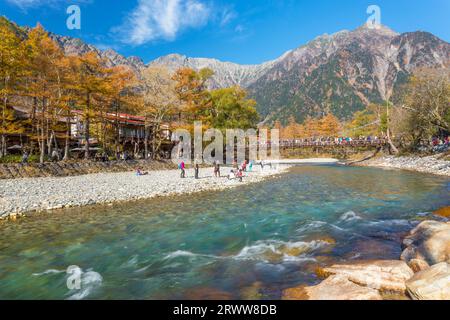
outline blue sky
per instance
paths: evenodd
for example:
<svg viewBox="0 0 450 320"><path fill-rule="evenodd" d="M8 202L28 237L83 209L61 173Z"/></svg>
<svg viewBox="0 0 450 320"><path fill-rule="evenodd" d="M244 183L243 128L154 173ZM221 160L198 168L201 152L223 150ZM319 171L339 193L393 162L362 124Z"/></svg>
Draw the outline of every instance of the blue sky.
<svg viewBox="0 0 450 320"><path fill-rule="evenodd" d="M369 5L378 5L381 10L381 22L398 32L422 30L432 32L443 40L450 41L450 0L371 0L216 0L41 0L0 0L0 13L19 24L33 26L39 21L48 30L56 33L80 38L103 49L111 48L126 56L136 55L148 62L160 56L172 53L178 53L193 57L206 57L246 64L259 63L276 58L288 50L295 48L325 33L333 33L344 29L351 30L365 23L368 17L366 10ZM81 30L68 30L66 26L66 8L74 3L81 7Z"/></svg>

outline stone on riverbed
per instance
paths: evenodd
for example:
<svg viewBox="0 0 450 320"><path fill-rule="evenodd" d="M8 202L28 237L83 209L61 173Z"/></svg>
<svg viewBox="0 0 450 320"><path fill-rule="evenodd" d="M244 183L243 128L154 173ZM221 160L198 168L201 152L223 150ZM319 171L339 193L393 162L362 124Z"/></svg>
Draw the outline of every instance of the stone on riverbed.
<svg viewBox="0 0 450 320"><path fill-rule="evenodd" d="M384 292L393 292L404 293L406 289L405 281L411 278L415 274L404 261L388 260L379 260L377 261L371 261L355 262L354 264L336 265L322 269L321 274L325 276L330 275L341 275L346 277L354 283Z"/></svg>
<svg viewBox="0 0 450 320"><path fill-rule="evenodd" d="M402 260L408 263L413 259L425 260L429 265L433 265L442 262L450 263L450 222L424 221L412 230L409 236L404 239L403 244L406 247L401 256Z"/></svg>
<svg viewBox="0 0 450 320"><path fill-rule="evenodd" d="M358 285L353 282L349 281L347 277L343 275L334 275L321 282L321 283L315 286L307 287L302 286L300 287L287 289L283 291L283 299L288 300L382 300L380 293L376 290L371 288Z"/></svg>
<svg viewBox="0 0 450 320"><path fill-rule="evenodd" d="M406 282L407 291L412 298L416 300L450 300L450 265L444 262L442 262L416 274Z"/></svg>

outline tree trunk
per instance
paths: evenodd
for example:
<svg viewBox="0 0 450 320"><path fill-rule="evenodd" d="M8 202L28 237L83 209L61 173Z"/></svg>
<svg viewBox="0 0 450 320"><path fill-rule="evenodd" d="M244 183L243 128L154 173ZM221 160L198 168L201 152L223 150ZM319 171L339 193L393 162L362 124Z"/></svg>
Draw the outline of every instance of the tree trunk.
<svg viewBox="0 0 450 320"><path fill-rule="evenodd" d="M42 104L42 109L40 135L41 144L40 147L41 147L40 152L40 162L41 164L44 163L45 158L46 144L45 127L46 121L45 123L46 102L44 98L43 97Z"/></svg>
<svg viewBox="0 0 450 320"><path fill-rule="evenodd" d="M90 103L90 95L88 92L87 97L87 102L85 116L84 132L85 138L85 154L84 156L85 160L88 160L90 156L90 145L89 141L90 135L90 121L89 117Z"/></svg>
<svg viewBox="0 0 450 320"><path fill-rule="evenodd" d="M153 159L156 160L157 158L158 157L160 144L158 144L159 140L158 138L159 134L159 123L156 123L156 124L153 131L152 140Z"/></svg>
<svg viewBox="0 0 450 320"><path fill-rule="evenodd" d="M0 158L4 157L5 155L6 157L6 137L3 133L1 136L1 143L0 154Z"/></svg>
<svg viewBox="0 0 450 320"><path fill-rule="evenodd" d="M144 144L145 155L144 156L145 159L148 159L148 154L149 152L148 147L149 133L149 129L146 123L145 127L145 131Z"/></svg>
<svg viewBox="0 0 450 320"><path fill-rule="evenodd" d="M65 141L64 156L63 160L66 161L69 159L70 155L69 149L70 147L70 139L71 129L70 114L70 110L68 110L66 121L66 134Z"/></svg>
<svg viewBox="0 0 450 320"><path fill-rule="evenodd" d="M49 136L48 140L47 141L47 150L48 148L47 154L50 155L51 155L53 150L52 146L52 142L54 137L54 132L51 133L50 136L48 134L48 129L47 131L47 137L48 135Z"/></svg>
<svg viewBox="0 0 450 320"><path fill-rule="evenodd" d="M115 110L116 114L115 121L115 148L117 154L119 150L120 140L120 126L119 105L117 102Z"/></svg>
<svg viewBox="0 0 450 320"><path fill-rule="evenodd" d="M41 164L44 163L45 157L45 151L46 147L45 138L45 130L43 126L41 126L41 130L40 134L41 138L40 137L41 142L40 149L40 162Z"/></svg>
<svg viewBox="0 0 450 320"><path fill-rule="evenodd" d="M84 125L85 126L84 131L85 141L84 156L85 160L88 160L90 156L90 132L89 134L90 128L90 120L88 115L87 114Z"/></svg>
<svg viewBox="0 0 450 320"><path fill-rule="evenodd" d="M30 154L31 156L34 152L35 147L35 143L33 139L32 138L38 136L39 132L38 134L36 115L37 105L37 98L35 97L33 97L33 103L31 112L31 139L29 139L30 149Z"/></svg>
<svg viewBox="0 0 450 320"><path fill-rule="evenodd" d="M398 154L399 152L395 145L393 143L391 139L390 133L390 129L388 127L387 132L387 136L388 142L390 147L394 153L394 154Z"/></svg>
<svg viewBox="0 0 450 320"><path fill-rule="evenodd" d="M390 114L389 105L389 101L387 101L386 106L387 124L387 128L386 130L388 142L391 149L394 153L394 154L398 154L399 152L395 145L393 143L391 138L389 125L390 121Z"/></svg>
<svg viewBox="0 0 450 320"><path fill-rule="evenodd" d="M3 100L2 117L1 129L2 133L1 139L0 158L1 158L7 155L6 136L6 129L7 131L6 125L7 127L6 120L6 114L8 102L8 98L6 95ZM5 88L7 84L7 82L6 77L5 79Z"/></svg>
<svg viewBox="0 0 450 320"><path fill-rule="evenodd" d="M5 156L6 154L5 150L6 140L5 134L6 128L5 120L6 116L7 99L5 96L2 111L2 118L1 129L2 133L1 138L0 157L1 158Z"/></svg>

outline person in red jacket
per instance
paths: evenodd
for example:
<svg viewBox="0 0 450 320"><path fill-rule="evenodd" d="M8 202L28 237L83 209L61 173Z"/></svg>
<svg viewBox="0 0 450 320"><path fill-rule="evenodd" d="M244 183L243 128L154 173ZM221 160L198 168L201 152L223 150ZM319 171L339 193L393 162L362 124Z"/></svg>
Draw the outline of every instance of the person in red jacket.
<svg viewBox="0 0 450 320"><path fill-rule="evenodd" d="M184 161L181 161L180 166L179 164L179 168L181 171L181 178L185 178L185 165Z"/></svg>
<svg viewBox="0 0 450 320"><path fill-rule="evenodd" d="M238 178L241 183L243 179L243 170L241 169L239 169L237 173L237 178Z"/></svg>

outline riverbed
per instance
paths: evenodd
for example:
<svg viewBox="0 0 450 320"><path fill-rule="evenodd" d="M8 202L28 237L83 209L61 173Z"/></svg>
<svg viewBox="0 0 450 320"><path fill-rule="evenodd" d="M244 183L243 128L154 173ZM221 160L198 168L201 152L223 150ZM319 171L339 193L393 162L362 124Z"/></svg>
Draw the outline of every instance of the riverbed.
<svg viewBox="0 0 450 320"><path fill-rule="evenodd" d="M134 172L120 172L116 173L106 172L74 176L60 177L48 177L13 179L0 180L0 219L18 215L70 207L76 207L100 204L107 204L167 196L185 195L205 191L214 191L232 188L261 181L265 179L281 173L286 167L265 166L264 169L258 166L244 174L242 181L234 178L229 180L230 167L221 167L221 177L215 177L213 168L200 168L198 179L194 179L194 169L186 170L186 175L184 179L180 179L180 170L155 170L147 172L142 171L143 175L138 175Z"/></svg>
<svg viewBox="0 0 450 320"><path fill-rule="evenodd" d="M450 178L403 171L392 171L373 168L329 166L298 166L279 176L253 184L223 190L138 201L130 203L67 209L38 214L12 222L0 224L0 299L280 299L284 289L304 284L313 285L321 282L315 274L317 267L334 263L372 259L398 259L402 250L401 241L410 230L424 219L443 219L430 214L436 209L450 205ZM74 269L80 274L80 289L70 286Z"/></svg>

